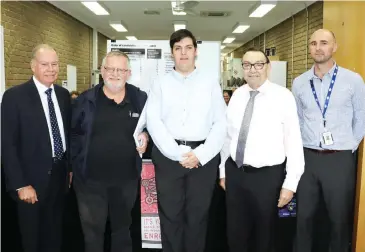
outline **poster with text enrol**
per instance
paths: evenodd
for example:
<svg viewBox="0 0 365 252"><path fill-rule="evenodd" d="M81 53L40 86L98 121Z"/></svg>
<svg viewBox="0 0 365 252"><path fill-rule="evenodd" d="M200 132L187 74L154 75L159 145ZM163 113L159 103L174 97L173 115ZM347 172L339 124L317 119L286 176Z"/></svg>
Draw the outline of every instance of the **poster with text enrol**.
<svg viewBox="0 0 365 252"><path fill-rule="evenodd" d="M141 216L142 248L153 248L158 249L162 248L161 241L160 220L158 215L157 194L155 178L155 173L154 166L151 160L143 160L141 179Z"/></svg>

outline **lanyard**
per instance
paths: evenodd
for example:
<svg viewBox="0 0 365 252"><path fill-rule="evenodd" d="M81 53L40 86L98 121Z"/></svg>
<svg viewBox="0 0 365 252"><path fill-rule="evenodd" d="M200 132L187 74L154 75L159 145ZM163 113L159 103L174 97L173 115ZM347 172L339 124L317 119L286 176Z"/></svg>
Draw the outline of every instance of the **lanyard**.
<svg viewBox="0 0 365 252"><path fill-rule="evenodd" d="M336 65L334 72L332 76L331 82L328 90L324 105L324 107L323 112L320 105L318 97L314 87L313 80L312 78L310 81L310 83L313 95L318 106L322 114L323 119L324 127L326 127L326 123L325 116L329 103L329 102L333 88L337 75L338 70L338 66Z"/></svg>

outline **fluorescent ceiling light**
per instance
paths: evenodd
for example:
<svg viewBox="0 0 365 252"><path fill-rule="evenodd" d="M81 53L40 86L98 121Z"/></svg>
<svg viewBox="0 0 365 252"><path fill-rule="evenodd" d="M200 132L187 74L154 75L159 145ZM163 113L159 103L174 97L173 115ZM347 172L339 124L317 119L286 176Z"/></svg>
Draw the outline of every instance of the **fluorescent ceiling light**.
<svg viewBox="0 0 365 252"><path fill-rule="evenodd" d="M117 32L126 32L128 31L125 26L120 22L122 21L111 21L110 24L110 26L114 28Z"/></svg>
<svg viewBox="0 0 365 252"><path fill-rule="evenodd" d="M182 21L178 21L180 22L174 22L174 31L176 31L182 29L186 29L186 22Z"/></svg>
<svg viewBox="0 0 365 252"><path fill-rule="evenodd" d="M127 30L123 25L119 24L110 24L110 26L111 26L118 32L127 32Z"/></svg>
<svg viewBox="0 0 365 252"><path fill-rule="evenodd" d="M134 36L127 36L125 37L129 40L136 40L138 39Z"/></svg>
<svg viewBox="0 0 365 252"><path fill-rule="evenodd" d="M227 46L222 45L220 48L221 50L225 48Z"/></svg>
<svg viewBox="0 0 365 252"><path fill-rule="evenodd" d="M109 15L109 12L97 2L95 1L87 1L85 2L81 2L82 4L95 14L98 15Z"/></svg>
<svg viewBox="0 0 365 252"><path fill-rule="evenodd" d="M186 15L186 12L182 11L174 11L177 10L177 5L176 1L172 1L171 3L172 9L172 14L175 15Z"/></svg>
<svg viewBox="0 0 365 252"><path fill-rule="evenodd" d="M223 42L223 43L227 44L228 43L232 43L235 39L235 37L226 37Z"/></svg>
<svg viewBox="0 0 365 252"><path fill-rule="evenodd" d="M239 23L233 28L233 32L231 33L242 33L247 30L250 26L248 25L246 25Z"/></svg>
<svg viewBox="0 0 365 252"><path fill-rule="evenodd" d="M254 6L249 12L249 17L251 17L260 18L264 16L276 6L276 1L272 1L272 0L269 1L261 0L258 4L254 5Z"/></svg>

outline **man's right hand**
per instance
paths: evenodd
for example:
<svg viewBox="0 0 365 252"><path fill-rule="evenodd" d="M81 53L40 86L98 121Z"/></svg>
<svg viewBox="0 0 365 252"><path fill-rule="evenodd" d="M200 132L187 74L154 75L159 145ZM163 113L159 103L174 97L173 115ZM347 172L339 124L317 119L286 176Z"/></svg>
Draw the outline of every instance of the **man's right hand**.
<svg viewBox="0 0 365 252"><path fill-rule="evenodd" d="M220 186L225 190L226 190L225 183L225 178L221 178L220 181Z"/></svg>
<svg viewBox="0 0 365 252"><path fill-rule="evenodd" d="M18 192L19 199L28 203L34 204L35 203L38 201L37 196L35 189L31 186L30 185L19 189Z"/></svg>

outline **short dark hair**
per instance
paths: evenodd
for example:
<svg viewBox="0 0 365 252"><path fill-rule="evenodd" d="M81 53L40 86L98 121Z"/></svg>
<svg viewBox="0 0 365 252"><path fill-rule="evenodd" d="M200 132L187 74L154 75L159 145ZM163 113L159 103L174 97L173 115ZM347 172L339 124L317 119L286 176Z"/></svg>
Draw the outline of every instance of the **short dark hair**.
<svg viewBox="0 0 365 252"><path fill-rule="evenodd" d="M266 62L266 63L270 63L270 61L268 57L263 50L259 49L260 48L256 48L252 47L254 48L250 48L246 51L245 52L243 55L247 53L248 52L260 52L265 56Z"/></svg>
<svg viewBox="0 0 365 252"><path fill-rule="evenodd" d="M192 39L194 47L197 48L197 42L195 36L189 30L185 29L180 29L171 34L170 39L170 46L171 50L172 50L175 43L180 41L185 38L187 38L187 37Z"/></svg>

